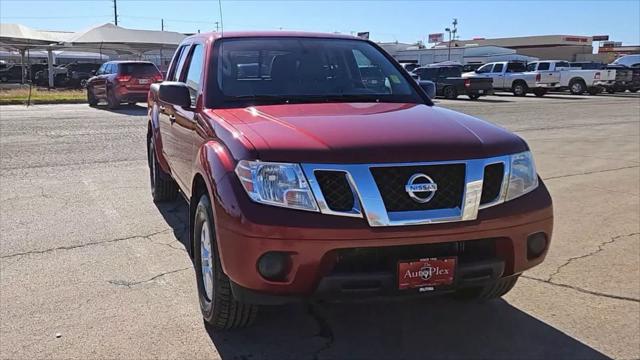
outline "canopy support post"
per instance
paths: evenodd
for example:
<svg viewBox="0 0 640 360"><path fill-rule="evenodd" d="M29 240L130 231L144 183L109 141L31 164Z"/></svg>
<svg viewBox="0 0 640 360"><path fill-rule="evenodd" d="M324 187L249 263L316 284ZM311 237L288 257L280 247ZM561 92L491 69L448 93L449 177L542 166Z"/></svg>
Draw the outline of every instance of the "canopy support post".
<svg viewBox="0 0 640 360"><path fill-rule="evenodd" d="M53 88L54 86L54 68L53 64L54 60L53 53L51 48L47 48L47 55L48 59L47 63L48 67L48 84L49 88Z"/></svg>
<svg viewBox="0 0 640 360"><path fill-rule="evenodd" d="M25 49L20 49L19 51L21 59L21 84L25 84L25 75L26 71L25 62Z"/></svg>

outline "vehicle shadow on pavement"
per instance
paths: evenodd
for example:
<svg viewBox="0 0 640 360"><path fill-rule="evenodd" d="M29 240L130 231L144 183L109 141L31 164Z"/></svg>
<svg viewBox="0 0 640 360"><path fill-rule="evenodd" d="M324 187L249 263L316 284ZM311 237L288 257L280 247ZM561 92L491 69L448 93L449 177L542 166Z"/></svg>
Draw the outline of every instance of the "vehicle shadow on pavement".
<svg viewBox="0 0 640 360"><path fill-rule="evenodd" d="M222 359L450 359L515 359L519 358L538 359L606 359L610 358L547 324L517 309L503 300L482 304L468 304L452 301L446 298L431 298L408 301L390 302L295 305L264 309L259 315L255 325L248 329L229 332L218 332L208 329L209 334Z"/></svg>
<svg viewBox="0 0 640 360"><path fill-rule="evenodd" d="M147 107L139 105L128 105L124 104L126 105L122 105L116 109L110 109L105 105L97 105L94 109L102 110L115 113L124 115L141 116L147 116Z"/></svg>
<svg viewBox="0 0 640 360"><path fill-rule="evenodd" d="M434 359L447 358L478 359L514 359L518 358L539 359L611 359L598 351L501 300L481 304L458 302L445 296L399 301L385 301L338 303L299 303L290 305L261 308L255 324L251 328L229 331L216 331L205 325L209 336L222 359L274 359L278 360L331 359ZM168 225L172 227L176 239L188 248L188 205L181 198L173 202L156 204Z"/></svg>

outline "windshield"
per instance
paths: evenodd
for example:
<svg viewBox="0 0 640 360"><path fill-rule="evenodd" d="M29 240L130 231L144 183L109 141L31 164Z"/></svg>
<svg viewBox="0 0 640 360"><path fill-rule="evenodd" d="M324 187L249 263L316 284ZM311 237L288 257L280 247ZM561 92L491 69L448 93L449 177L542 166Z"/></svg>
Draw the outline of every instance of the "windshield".
<svg viewBox="0 0 640 360"><path fill-rule="evenodd" d="M216 64L216 80L209 84L213 89L212 101L216 107L241 107L253 104L294 103L313 102L399 102L424 103L423 99L397 68L377 49L366 41L344 39L299 38L261 38L225 39L215 48L218 53Z"/></svg>

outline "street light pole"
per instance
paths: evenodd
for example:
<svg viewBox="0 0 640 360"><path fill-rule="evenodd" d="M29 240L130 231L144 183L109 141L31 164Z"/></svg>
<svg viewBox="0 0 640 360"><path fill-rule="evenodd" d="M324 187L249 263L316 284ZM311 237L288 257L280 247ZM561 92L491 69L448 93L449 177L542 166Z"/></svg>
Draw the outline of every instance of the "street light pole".
<svg viewBox="0 0 640 360"><path fill-rule="evenodd" d="M117 5L117 0L113 0L114 10L114 17L115 25L118 26L118 22Z"/></svg>
<svg viewBox="0 0 640 360"><path fill-rule="evenodd" d="M448 43L448 61L450 61L451 57L451 40L452 38L451 34L451 30L450 28L446 28L445 30L448 34L449 38Z"/></svg>

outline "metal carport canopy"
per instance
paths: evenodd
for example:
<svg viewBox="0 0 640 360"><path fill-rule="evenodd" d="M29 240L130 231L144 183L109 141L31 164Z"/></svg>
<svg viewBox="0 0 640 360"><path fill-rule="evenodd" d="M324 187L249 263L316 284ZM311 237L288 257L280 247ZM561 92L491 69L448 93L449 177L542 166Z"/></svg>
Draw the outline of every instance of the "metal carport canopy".
<svg viewBox="0 0 640 360"><path fill-rule="evenodd" d="M128 29L114 25L110 23L107 23L75 34L61 44L69 48L78 48L98 50L100 51L105 50L113 51L117 53L142 54L151 50L167 49L174 50L186 36L180 33L167 31L162 31L140 30Z"/></svg>
<svg viewBox="0 0 640 360"><path fill-rule="evenodd" d="M53 87L53 58L52 51L59 48L58 43L66 40L72 34L70 33L43 31L36 30L20 24L0 24L0 48L10 50L18 50L21 56L22 74L22 84L25 79L24 54L27 49L40 49L47 50L48 54L49 87Z"/></svg>

